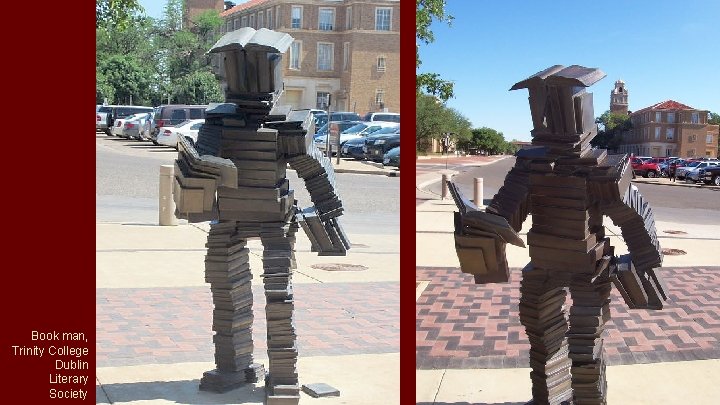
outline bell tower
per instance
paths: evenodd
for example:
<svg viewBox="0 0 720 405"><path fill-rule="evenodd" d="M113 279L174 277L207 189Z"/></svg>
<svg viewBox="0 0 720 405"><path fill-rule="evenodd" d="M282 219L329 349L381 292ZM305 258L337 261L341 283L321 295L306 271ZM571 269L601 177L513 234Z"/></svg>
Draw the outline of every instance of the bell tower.
<svg viewBox="0 0 720 405"><path fill-rule="evenodd" d="M623 80L616 80L614 89L611 91L610 110L611 113L617 113L627 115L628 111L628 93L627 89Z"/></svg>

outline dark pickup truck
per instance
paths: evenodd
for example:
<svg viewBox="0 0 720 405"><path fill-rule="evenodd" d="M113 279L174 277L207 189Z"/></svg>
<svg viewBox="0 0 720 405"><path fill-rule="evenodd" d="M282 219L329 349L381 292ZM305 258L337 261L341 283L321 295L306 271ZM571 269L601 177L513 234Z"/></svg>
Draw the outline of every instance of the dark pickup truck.
<svg viewBox="0 0 720 405"><path fill-rule="evenodd" d="M716 186L720 186L720 166L710 166L705 168L699 169L698 178L706 184L711 184Z"/></svg>

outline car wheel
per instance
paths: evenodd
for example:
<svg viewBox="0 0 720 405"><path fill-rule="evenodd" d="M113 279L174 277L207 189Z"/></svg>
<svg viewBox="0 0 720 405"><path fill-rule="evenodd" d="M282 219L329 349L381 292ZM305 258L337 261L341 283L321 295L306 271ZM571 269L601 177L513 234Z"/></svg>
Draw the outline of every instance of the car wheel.
<svg viewBox="0 0 720 405"><path fill-rule="evenodd" d="M712 183L716 186L720 186L720 175L717 175L719 176L715 176L712 180Z"/></svg>
<svg viewBox="0 0 720 405"><path fill-rule="evenodd" d="M158 146L159 146L159 144L156 140L152 140L153 145Z"/></svg>
<svg viewBox="0 0 720 405"><path fill-rule="evenodd" d="M650 178L655 178L657 174L656 173L655 171L651 170L650 169L647 173L647 177Z"/></svg>

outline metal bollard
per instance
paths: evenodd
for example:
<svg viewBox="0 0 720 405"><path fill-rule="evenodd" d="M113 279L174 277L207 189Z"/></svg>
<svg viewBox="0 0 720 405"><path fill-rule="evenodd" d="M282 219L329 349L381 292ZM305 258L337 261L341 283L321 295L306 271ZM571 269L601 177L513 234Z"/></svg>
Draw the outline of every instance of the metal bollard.
<svg viewBox="0 0 720 405"><path fill-rule="evenodd" d="M175 205L172 194L174 177L174 165L161 165L160 168L159 193L159 226L174 226L178 225L178 221L175 215Z"/></svg>
<svg viewBox="0 0 720 405"><path fill-rule="evenodd" d="M447 197L448 191L447 180L448 182L448 175L446 174L442 174L442 183L441 200L443 200Z"/></svg>
<svg viewBox="0 0 720 405"><path fill-rule="evenodd" d="M475 178L474 181L474 201L477 206L480 207L483 205L483 178Z"/></svg>

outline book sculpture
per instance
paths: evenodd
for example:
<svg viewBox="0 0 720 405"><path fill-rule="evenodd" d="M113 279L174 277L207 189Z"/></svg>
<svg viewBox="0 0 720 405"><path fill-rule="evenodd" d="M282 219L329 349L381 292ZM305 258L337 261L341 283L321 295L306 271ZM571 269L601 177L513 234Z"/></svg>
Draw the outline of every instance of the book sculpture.
<svg viewBox="0 0 720 405"><path fill-rule="evenodd" d="M602 332L609 317L611 281L631 308L661 309L668 293L657 270L662 264L661 248L658 242L651 208L630 182L632 172L627 155L608 155L606 150L590 148L590 140L597 134L591 94L584 89L606 76L601 70L574 65L569 67L553 66L514 85L511 90L527 88L533 124L531 148L518 151L515 165L509 172L501 188L484 212L463 197L453 183L448 184L459 210L455 215L455 243L462 271L474 275L476 283L508 282L509 276L505 252L506 243L526 247L517 234L528 214L532 214L532 226L527 236L531 261L522 271L519 313L530 343L530 361L533 398L536 404L606 404L606 387ZM616 257L603 228L603 215L608 215L619 228L631 254ZM568 316L565 309L567 287L573 301Z"/></svg>
<svg viewBox="0 0 720 405"><path fill-rule="evenodd" d="M248 382L256 382L265 377L267 404L290 404L299 402L296 337L293 317L294 305L291 278L295 262L293 251L296 231L301 226L309 236L314 251L322 255L344 255L350 245L338 221L343 209L336 189L333 169L329 160L322 155L313 142L313 122L309 110L292 110L275 105L282 91L281 56L294 40L289 35L265 29L242 28L224 35L208 52L213 56L215 70L224 87L225 103L209 105L196 143L181 138L175 168L174 198L177 216L193 222L211 221L205 263L205 277L211 288L214 306L213 323L216 369L204 373L200 383L200 390L224 392ZM263 282L266 300L267 340L269 364L267 377L263 366L253 362L251 272L246 241L251 238L260 238L263 248ZM303 179L315 207L302 210L298 208L286 176L287 164Z"/></svg>

